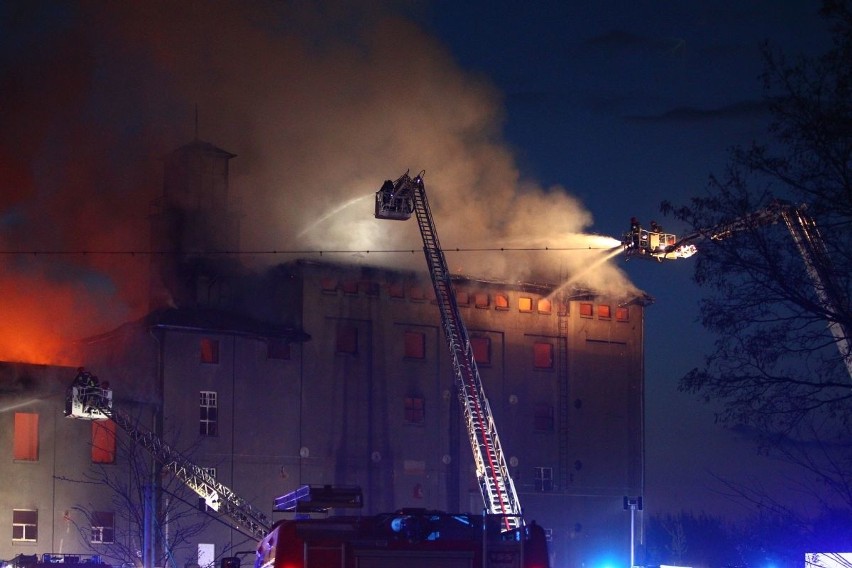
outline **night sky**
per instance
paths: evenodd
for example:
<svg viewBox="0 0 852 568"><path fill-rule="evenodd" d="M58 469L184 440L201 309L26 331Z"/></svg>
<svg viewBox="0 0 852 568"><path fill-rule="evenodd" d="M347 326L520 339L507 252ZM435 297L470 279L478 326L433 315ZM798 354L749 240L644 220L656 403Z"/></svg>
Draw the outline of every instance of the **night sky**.
<svg viewBox="0 0 852 568"><path fill-rule="evenodd" d="M2 255L0 357L70 364L55 347L65 338L100 332L145 312L147 256L90 252L147 251L147 211L161 188L162 156L196 136L238 155L232 162L232 189L244 214L243 248L249 251L420 248L415 225L383 224L372 219L372 194L385 179L422 168L443 247L472 246L569 247L585 243L578 233L620 237L632 215L678 232L658 211L663 199L681 203L705 191L710 173L723 173L728 148L762 138L769 117L761 101L762 43L789 53L819 53L829 42L815 2L789 1L407 2L323 3L321 8L306 2L171 2L119 3L21 2L0 5L0 250L20 253ZM716 476L742 481L767 479L776 466L754 455L749 443L713 425L713 409L677 392L678 377L699 364L711 341L696 321L700 291L692 284L690 259L658 263L617 258L582 283L617 294L644 291L657 300L646 312L647 452L646 506L649 513L689 511L731 515L745 512L722 494ZM448 254L452 271L527 281L557 265L563 274L589 262L589 252ZM367 260L392 266L421 268L422 258L374 254ZM291 259L285 255L244 255L245 262L260 265ZM339 255L338 260L365 260L362 255Z"/></svg>

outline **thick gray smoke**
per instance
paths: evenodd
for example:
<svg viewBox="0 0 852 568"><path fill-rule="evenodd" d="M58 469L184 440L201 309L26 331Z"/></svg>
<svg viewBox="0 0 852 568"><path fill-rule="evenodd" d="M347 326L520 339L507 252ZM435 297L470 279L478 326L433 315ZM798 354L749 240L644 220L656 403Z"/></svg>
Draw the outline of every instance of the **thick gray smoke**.
<svg viewBox="0 0 852 568"><path fill-rule="evenodd" d="M487 81L461 70L444 47L404 16L398 6L376 4L369 11L349 4L235 2L165 2L153 1L11 8L2 78L0 102L6 111L0 142L1 236L5 250L146 250L148 203L160 193L162 155L194 138L197 106L199 137L238 155L231 163L231 193L243 216L243 250L352 250L421 249L415 224L374 220L373 194L385 179L426 170L427 191L444 248L550 248L599 246L582 235L592 224L592 216L564 187L543 188L523 178L501 134L502 109L500 96ZM144 311L147 287L145 258L122 255L27 256L4 258L3 299L16 305L23 277L56 294L67 321L66 333L93 333ZM447 253L452 270L469 275L516 280L573 275L604 251ZM634 290L624 274L607 262L577 283L610 292ZM421 255L371 254L330 258L410 268L424 268ZM33 313L21 316L38 328L56 320ZM268 255L247 261L284 262L293 257Z"/></svg>

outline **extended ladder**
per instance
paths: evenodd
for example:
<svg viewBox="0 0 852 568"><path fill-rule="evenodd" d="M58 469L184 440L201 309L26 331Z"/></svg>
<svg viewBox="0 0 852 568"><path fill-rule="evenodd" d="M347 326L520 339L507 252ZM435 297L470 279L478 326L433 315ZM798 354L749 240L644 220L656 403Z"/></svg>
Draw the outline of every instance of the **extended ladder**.
<svg viewBox="0 0 852 568"><path fill-rule="evenodd" d="M245 500L239 497L229 488L216 480L208 471L192 462L180 453L169 446L153 432L143 427L127 414L113 407L112 400L112 391L98 386L86 386L86 377L92 377L88 372L81 370L74 384L69 391L66 416L90 420L111 420L125 431L133 441L141 445L166 469L172 472L178 479L204 499L207 506L231 518L243 530L260 540L265 537L271 527L269 519Z"/></svg>
<svg viewBox="0 0 852 568"><path fill-rule="evenodd" d="M485 394L467 332L460 316L446 260L440 245L426 195L422 174L412 179L407 173L391 184L386 182L376 195L376 218L403 220L415 212L424 246L424 251L440 312L442 324L451 354L459 398L463 411L476 468L476 473L487 513L502 516L504 530L516 529L523 525L522 513L518 497L506 463L488 401Z"/></svg>

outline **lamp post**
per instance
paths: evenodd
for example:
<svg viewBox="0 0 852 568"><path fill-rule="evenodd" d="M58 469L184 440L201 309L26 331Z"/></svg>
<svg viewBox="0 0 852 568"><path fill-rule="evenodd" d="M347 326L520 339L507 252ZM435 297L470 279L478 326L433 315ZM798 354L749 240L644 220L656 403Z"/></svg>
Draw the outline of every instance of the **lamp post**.
<svg viewBox="0 0 852 568"><path fill-rule="evenodd" d="M632 497L625 496L623 499L623 504L624 510L630 510L630 568L635 567L635 516L637 510L642 510L642 496Z"/></svg>

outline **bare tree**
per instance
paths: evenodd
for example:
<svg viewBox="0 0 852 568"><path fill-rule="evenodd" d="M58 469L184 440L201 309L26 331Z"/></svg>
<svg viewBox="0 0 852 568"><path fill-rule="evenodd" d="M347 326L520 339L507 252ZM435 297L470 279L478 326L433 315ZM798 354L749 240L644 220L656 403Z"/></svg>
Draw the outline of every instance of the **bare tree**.
<svg viewBox="0 0 852 568"><path fill-rule="evenodd" d="M846 371L852 319L850 284L852 277L852 7L849 0L824 0L821 10L830 31L831 46L822 56L789 58L766 47L764 82L766 102L772 116L767 141L733 149L725 175L711 178L707 192L683 207L664 203L662 209L704 234L747 218L784 200L805 208L818 227L826 253L819 267L827 279L815 285L785 224L744 223L732 238L700 241L694 278L708 292L701 306L701 322L718 337L703 367L694 369L681 379L680 389L725 403L717 419L755 435L766 450L806 469L825 508L852 507L852 379ZM829 332L830 324L843 331L841 338ZM821 292L831 294L830 306L820 299Z"/></svg>
<svg viewBox="0 0 852 568"><path fill-rule="evenodd" d="M152 488L153 523L158 555L153 560L156 566L184 566L175 562L175 557L195 556L195 551L189 549L213 519L199 503L199 497L180 481L153 463L150 454L143 448L119 432L115 437L115 464L96 464L79 479L70 481L92 485L110 494L110 511L103 511L104 507L91 502L74 508L86 521L76 524L81 542L89 543L91 553L104 556L111 562L123 566L141 566L145 524L146 486Z"/></svg>

